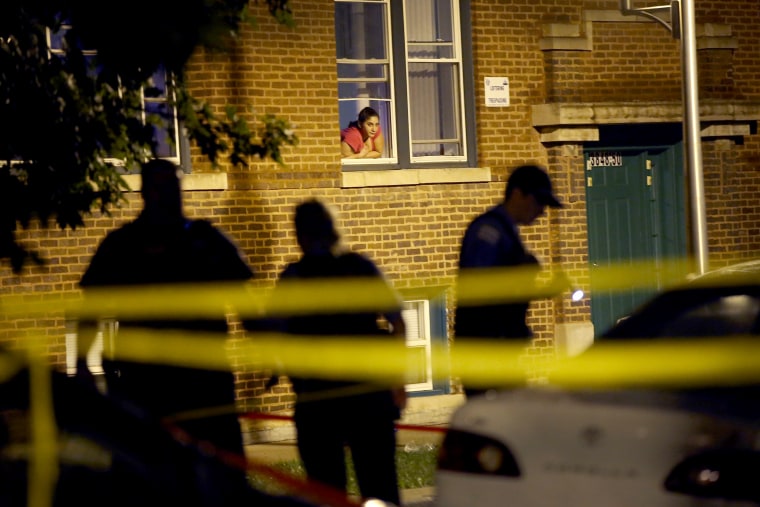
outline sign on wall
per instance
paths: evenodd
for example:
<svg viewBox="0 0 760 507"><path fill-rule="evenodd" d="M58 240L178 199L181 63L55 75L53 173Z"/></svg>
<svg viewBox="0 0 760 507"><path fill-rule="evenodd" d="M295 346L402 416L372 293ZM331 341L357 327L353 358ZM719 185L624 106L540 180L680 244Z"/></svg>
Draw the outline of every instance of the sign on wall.
<svg viewBox="0 0 760 507"><path fill-rule="evenodd" d="M505 107L510 105L509 98L509 79L506 77L485 77L485 105L488 107Z"/></svg>

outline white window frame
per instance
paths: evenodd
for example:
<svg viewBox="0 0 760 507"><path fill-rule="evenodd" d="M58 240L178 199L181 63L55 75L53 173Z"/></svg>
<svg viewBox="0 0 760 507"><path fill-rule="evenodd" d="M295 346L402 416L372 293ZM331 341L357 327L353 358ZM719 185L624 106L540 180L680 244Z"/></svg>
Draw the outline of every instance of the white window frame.
<svg viewBox="0 0 760 507"><path fill-rule="evenodd" d="M449 58L411 58L409 48L412 44L408 39L408 23L410 17L407 13L407 1L403 1L404 11L404 24L405 28L404 41L404 48L406 71L407 78L411 74L410 64L419 63L431 63L435 64L444 63L454 64L457 68L459 95L459 108L456 112L458 117L456 121L460 132L461 139L453 139L454 142L461 142L462 154L451 156L415 156L412 148L414 144L442 144L446 139L431 140L431 143L426 143L412 140L412 129L409 127L408 136L410 158L412 163L424 162L428 163L442 162L446 163L467 161L468 148L468 138L464 115L465 107L462 47L461 24L459 13L459 0L451 0L453 40L451 44L453 57ZM408 118L412 118L411 100L407 100ZM407 97L411 97L410 79L407 79Z"/></svg>
<svg viewBox="0 0 760 507"><path fill-rule="evenodd" d="M373 60L336 59L337 64L386 63L389 69L389 99L368 98L366 102L389 102L390 117L387 121L391 132L384 132L390 151L389 156L376 159L341 159L343 171L413 168L417 169L436 168L476 167L477 157L474 140L475 132L475 108L472 58L467 56L472 54L471 41L463 39L462 32L472 30L469 13L470 0L451 0L452 54L451 58L409 58L409 49L411 42L407 40L407 2L413 0L334 0L335 4L342 3L361 3L386 6L385 35L387 60ZM433 139L428 144L442 144L446 140L461 144L461 152L457 155L438 155L414 156L413 145L422 143L413 141L411 121L412 116L410 78L409 80L410 64L417 63L450 64L456 67L458 98L458 110L454 111L458 134L456 139ZM339 97L339 101L357 101L356 97ZM435 41L420 41L428 46L435 45ZM341 121L340 129L346 128L344 117ZM338 82L350 82L350 78L343 80L338 75Z"/></svg>
<svg viewBox="0 0 760 507"><path fill-rule="evenodd" d="M155 73L162 72L164 75L164 83L166 90L166 98L146 97L143 87L141 91L141 104L142 108L141 115L142 122L146 123L146 103L161 103L172 104L176 101L174 77L164 69L160 68ZM182 154L183 150L181 133L176 106L172 105L174 112L172 120L173 124L174 137L171 141L174 145L174 149L175 155L169 156L162 156L161 158L172 162L178 166L182 165ZM64 56L64 51L58 48L54 48L52 44L52 31L48 27L46 30L47 45L50 56L55 55ZM124 161L116 158L106 158L105 160L115 166L124 167ZM82 52L84 56L93 56L97 55L97 51L83 49ZM70 30L73 26L64 22L59 29L61 31Z"/></svg>
<svg viewBox="0 0 760 507"><path fill-rule="evenodd" d="M425 380L422 382L406 384L406 390L410 392L423 391L429 391L433 389L432 350L431 343L430 308L430 304L429 300L423 299L415 299L413 300L405 300L402 313L406 326L406 346L410 349L424 349L425 372L423 376Z"/></svg>
<svg viewBox="0 0 760 507"><path fill-rule="evenodd" d="M103 365L104 346L107 341L111 350L113 349L113 342L118 324L114 319L105 319L98 322L97 332L94 340L90 348L87 352L86 359L89 371L94 375L98 376L104 374ZM76 374L78 353L78 321L74 320L67 320L65 325L66 370L68 375L72 376Z"/></svg>
<svg viewBox="0 0 760 507"><path fill-rule="evenodd" d="M370 101L383 102L389 102L390 116L387 120L390 127L390 140L387 132L383 130L383 134L386 138L386 150L392 150L388 157L381 157L377 159L343 159L342 164L347 166L356 165L385 165L398 162L396 115L394 106L396 102L394 66L394 60L391 41L392 33L390 5L390 0L333 0L337 3L355 3L380 4L385 6L385 35L390 44L386 49L387 59L336 59L336 64L383 64L387 65L388 71L387 80L390 92L390 99L368 98L362 107L370 105ZM380 78L347 78L341 79L338 74L338 82L350 82L355 81L368 82L372 81L381 82ZM352 102L358 100L355 98L347 98L343 99L339 98L339 102ZM341 130L347 125L339 125Z"/></svg>

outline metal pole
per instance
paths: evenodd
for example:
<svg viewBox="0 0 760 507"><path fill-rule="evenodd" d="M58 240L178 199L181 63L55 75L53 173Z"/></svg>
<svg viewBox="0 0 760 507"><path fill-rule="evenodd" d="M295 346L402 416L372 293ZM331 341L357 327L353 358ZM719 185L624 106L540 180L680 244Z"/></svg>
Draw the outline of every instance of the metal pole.
<svg viewBox="0 0 760 507"><path fill-rule="evenodd" d="M686 169L689 180L691 213L692 245L697 270L700 275L708 270L708 249L701 144L698 90L698 82L694 0L680 0L681 26L681 50L683 93L684 121L683 125L686 156Z"/></svg>

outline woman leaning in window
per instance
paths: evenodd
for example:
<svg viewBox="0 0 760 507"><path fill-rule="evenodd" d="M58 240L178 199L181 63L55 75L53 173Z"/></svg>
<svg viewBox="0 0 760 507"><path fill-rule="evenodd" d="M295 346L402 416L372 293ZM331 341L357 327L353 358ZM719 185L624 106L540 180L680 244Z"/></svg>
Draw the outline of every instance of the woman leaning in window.
<svg viewBox="0 0 760 507"><path fill-rule="evenodd" d="M343 158L357 159L360 158L381 158L384 147L384 137L380 125L379 115L376 110L370 107L365 107L359 113L357 121L350 122L347 128L341 130L341 153Z"/></svg>

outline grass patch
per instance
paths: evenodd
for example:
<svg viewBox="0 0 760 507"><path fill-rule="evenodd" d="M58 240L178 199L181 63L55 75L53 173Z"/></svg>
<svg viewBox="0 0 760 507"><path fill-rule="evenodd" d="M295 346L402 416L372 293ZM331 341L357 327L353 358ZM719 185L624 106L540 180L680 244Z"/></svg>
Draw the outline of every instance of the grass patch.
<svg viewBox="0 0 760 507"><path fill-rule="evenodd" d="M399 485L400 489L411 489L434 485L434 476L438 447L430 444L423 444L418 446L408 445L397 448L396 459ZM257 489L273 494L282 494L287 493L273 476L259 473L250 474L250 482ZM276 463L271 466L278 470L299 478L305 478L305 471L300 460L291 460ZM347 451L348 493L353 494L358 494L358 489L352 459Z"/></svg>

